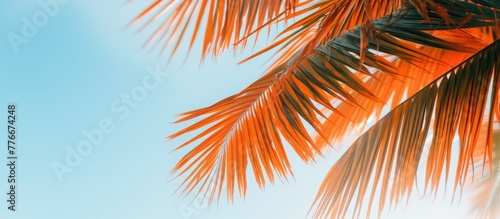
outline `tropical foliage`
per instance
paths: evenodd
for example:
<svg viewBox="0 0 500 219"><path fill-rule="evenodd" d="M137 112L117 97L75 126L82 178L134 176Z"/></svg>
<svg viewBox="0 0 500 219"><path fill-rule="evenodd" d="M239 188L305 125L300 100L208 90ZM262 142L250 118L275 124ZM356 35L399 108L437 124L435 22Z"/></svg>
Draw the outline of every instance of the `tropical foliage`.
<svg viewBox="0 0 500 219"><path fill-rule="evenodd" d="M484 175L480 168L484 168L480 165L476 165L475 168L476 170L475 177L479 178L473 188L475 190L475 194L470 203L474 206L471 210L471 215L475 218L498 218L500 215L500 148L500 130L497 125L494 129L493 137L494 151L493 169L488 173ZM476 150L475 155L476 159L480 159L484 152L484 148L483 150ZM480 136L480 141L486 139L485 136ZM487 134L483 132L482 135Z"/></svg>
<svg viewBox="0 0 500 219"><path fill-rule="evenodd" d="M288 177L293 174L285 147L290 146L304 162L313 162L326 149L335 145L374 115L378 122L362 133L331 169L320 188L312 209L316 218L359 217L362 213L371 214L373 201L378 201L378 213L384 208L386 201L397 203L411 193L416 181L417 168L425 168L426 192L436 193L441 181L448 180L450 171L454 171L454 191L464 186L477 167L493 181L498 168L492 164L500 155L494 152L493 131L500 118L499 94L500 88L500 42L497 34L500 29L500 2L496 0L282 0L249 1L241 0L202 0L166 1L156 0L135 18L131 24L143 24L142 28L156 28L145 47L160 48L160 54L170 51L170 56L176 53L184 39L191 49L199 39L202 43L202 57L212 56L217 57L225 51L244 49L261 35L268 35L276 23L286 25L274 42L242 62L264 53L275 52L277 57L262 77L240 92L207 107L183 113L177 122L196 120L193 124L168 137L173 138L196 131L197 135L176 149L196 143L195 147L178 162L173 171L174 176L184 176L182 194L205 195L211 201L225 195L231 201L236 193L244 197L247 187L247 170L251 170L258 185L262 188L269 182ZM459 139L459 151L457 166L451 166L452 144L455 137ZM492 208L476 208L483 216L494 215L485 211ZM486 179L483 188L493 188L494 183ZM429 138L430 142L428 153L422 153ZM368 206L363 205L365 199L369 200ZM390 111L381 118L385 110Z"/></svg>

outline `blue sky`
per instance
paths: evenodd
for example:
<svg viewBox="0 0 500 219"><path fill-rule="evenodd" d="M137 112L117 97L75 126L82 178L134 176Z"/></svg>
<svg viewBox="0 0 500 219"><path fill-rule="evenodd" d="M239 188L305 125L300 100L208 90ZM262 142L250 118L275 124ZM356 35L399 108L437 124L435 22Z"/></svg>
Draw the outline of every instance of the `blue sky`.
<svg viewBox="0 0 500 219"><path fill-rule="evenodd" d="M171 125L178 113L208 105L242 89L261 75L265 68L263 64L269 57L264 56L239 67L236 63L251 51L235 56L228 52L216 62L209 59L200 67L196 47L184 63L183 53L174 58L170 65L164 66L155 53L140 50L148 33L137 34L125 26L149 1L129 3L121 1L70 0L60 6L59 10L24 44L19 45L17 54L8 36L23 34L24 18L29 20L43 10L39 3L50 0L36 1L1 1L0 9L0 133L6 133L6 106L11 103L17 104L18 154L18 191L16 212L7 211L5 201L0 207L0 218L46 218L55 219L76 218L174 218L304 218L324 176L343 150L328 152L325 158L312 165L306 165L291 153L295 179L269 186L262 192L251 181L246 199L236 199L235 204L222 203L210 207L202 206L180 199L175 191L180 182L168 174L175 163L187 150L169 153L174 147L193 136L186 136L167 142L163 138L188 124ZM418 194L412 197L408 207L400 206L395 210L385 211L382 218L465 218L467 199L463 198L461 204L450 204L450 196L443 198L442 193L435 201L429 198L421 199ZM85 156L59 178L54 171L54 163L65 164L67 155L89 141L84 133L95 133L97 129L102 135ZM7 191L7 168L0 168L0 192ZM148 68L156 71L157 65L165 75L155 81ZM0 149L0 167L5 165L6 149L3 145ZM124 100L135 94L134 104L127 105ZM0 134L1 146L7 140ZM145 88L144 81L153 86ZM0 200L7 199L6 195L1 195Z"/></svg>

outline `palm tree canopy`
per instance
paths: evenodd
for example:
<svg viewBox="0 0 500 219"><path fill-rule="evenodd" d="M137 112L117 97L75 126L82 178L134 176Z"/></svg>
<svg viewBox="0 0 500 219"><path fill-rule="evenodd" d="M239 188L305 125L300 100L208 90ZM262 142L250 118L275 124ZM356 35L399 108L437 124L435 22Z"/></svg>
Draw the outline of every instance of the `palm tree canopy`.
<svg viewBox="0 0 500 219"><path fill-rule="evenodd" d="M332 144L339 141L355 127L364 124L373 113L379 117L387 104L391 111L357 139L340 160L332 167L318 193L315 203L317 217L332 217L345 216L351 207L359 217L366 192L370 194L369 214L376 191L380 191L379 211L383 208L386 200L396 203L411 192L425 141L430 132L433 136L426 166L426 188L434 192L442 178L447 179L450 168L451 142L457 132L460 140L460 152L454 183L456 188L464 184L470 165L492 163L492 124L500 119L498 100L498 84L500 68L498 32L500 3L494 0L453 1L447 0L400 0L264 1L257 4L253 1L162 1L158 0L136 17L132 23L142 22L147 26L158 20L161 24L148 42L156 46L163 42L162 51L171 44L175 53L190 24L195 26L188 45L192 46L199 34L204 29L202 56L219 55L232 45L244 47L249 39L275 23L294 21L279 34L275 42L255 54L251 58L278 47L279 56L262 77L238 93L207 107L183 113L177 123L200 118L195 123L168 137L173 138L195 131L201 130L197 135L177 148L182 148L196 142L196 146L178 162L173 171L176 176L185 176L182 186L184 196L191 192L207 194L210 201L221 196L224 189L229 200L233 200L236 189L243 197L247 187L247 169L252 168L258 187L293 174L285 149L286 141L303 161L311 162ZM472 159L478 148L482 148L483 160ZM483 144L477 143L481 132L487 133ZM314 137L306 128L310 127L316 132ZM404 173L405 177L389 178ZM486 118L487 126L481 125ZM447 175L441 175L444 168Z"/></svg>

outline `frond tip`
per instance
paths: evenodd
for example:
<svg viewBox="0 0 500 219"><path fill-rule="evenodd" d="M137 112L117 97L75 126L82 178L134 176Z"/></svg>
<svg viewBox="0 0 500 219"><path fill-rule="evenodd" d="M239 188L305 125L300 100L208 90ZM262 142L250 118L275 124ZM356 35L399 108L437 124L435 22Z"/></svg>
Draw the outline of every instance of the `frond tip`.
<svg viewBox="0 0 500 219"><path fill-rule="evenodd" d="M156 0L146 8L132 21L131 25L141 22L143 25L142 29L151 26L158 26L147 42L145 48L153 44L161 48L160 56L165 51L167 46L174 46L172 54L175 54L182 40L189 38L189 47L191 49L197 37L202 38L203 43L202 48L202 57L212 54L216 57L232 46L236 47L239 45L245 47L247 39L242 39L251 33L255 27L264 27L275 22L268 22L277 17L283 17L286 19L288 14L295 10L298 5L303 4L297 0L277 0L267 3L256 3L256 1L238 0L164 0Z"/></svg>
<svg viewBox="0 0 500 219"><path fill-rule="evenodd" d="M446 166L446 180L449 173L453 137L458 133L460 145L460 152L456 169L455 188L462 186L467 176L468 168L475 163L472 158L476 147L483 119L488 118L488 133L492 131L493 116L498 112L498 97L500 77L500 40L497 41L434 81L389 113L355 141L329 172L321 186L313 206L316 210L314 216L318 218L345 218L346 214L352 211L353 217L360 216L365 193L370 193L369 202L366 212L369 217L376 192L380 191L379 208L379 215L387 199L392 203L397 203L412 190L415 181L418 165L423 153L424 145L430 130L433 136L427 159L426 176L426 190L429 184L432 191L436 191L442 176L442 171ZM491 145L486 145L485 158L491 160ZM490 113L484 113L489 101L491 105ZM390 176L405 176L392 178ZM490 140L485 144L491 144Z"/></svg>
<svg viewBox="0 0 500 219"><path fill-rule="evenodd" d="M493 157L492 168L485 177L484 171L477 171L474 176L479 178L478 182L471 187L475 192L474 196L470 202L473 206L470 212L470 215L475 218L488 219L500 218L500 129L496 126L492 137L493 143L493 151L494 159ZM484 153L483 147L478 149L476 155L480 160ZM481 170L483 168L478 164L477 169ZM488 137L483 135L484 139L488 139Z"/></svg>

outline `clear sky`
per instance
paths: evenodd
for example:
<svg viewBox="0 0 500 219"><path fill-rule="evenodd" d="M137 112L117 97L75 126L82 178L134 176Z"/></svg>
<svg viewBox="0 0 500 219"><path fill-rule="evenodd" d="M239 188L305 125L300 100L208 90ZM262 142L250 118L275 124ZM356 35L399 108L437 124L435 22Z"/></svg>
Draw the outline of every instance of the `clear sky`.
<svg viewBox="0 0 500 219"><path fill-rule="evenodd" d="M17 219L51 219L150 218L155 219L250 218L268 219L277 218L304 218L324 176L343 150L329 152L315 164L307 166L294 155L290 155L296 179L266 187L265 191L259 191L251 181L246 199L237 198L234 205L223 203L209 207L181 199L175 191L180 182L169 175L171 168L187 150L169 153L173 148L194 135L186 136L167 142L163 138L188 124L172 125L176 114L208 105L242 89L262 75L268 55L241 66L235 64L251 51L235 56L228 52L216 62L208 60L200 67L196 48L186 61L181 53L165 68L155 54L140 49L148 33L139 34L125 26L149 1L128 3L124 0L97 1L93 0L68 0L43 21L43 8L38 2L46 3L50 0L0 1L0 133L6 133L7 105L13 103L17 105L17 195L16 212L8 211L6 202L8 189L7 179L5 134L0 134L0 213L0 218ZM435 200L415 195L411 197L408 207L401 205L395 210L386 210L381 218L467 218L467 198L450 205L451 195L441 195ZM24 30L26 20L33 22L34 16L41 25L34 30ZM12 35L23 36L23 30L29 34L19 45L11 45ZM75 152L79 147L85 155L67 162L67 155ZM157 65L164 74L156 76ZM94 141L88 140L86 136L94 136ZM61 169L60 165L66 165L69 169ZM132 103L126 102L132 96ZM59 167L59 174L53 169Z"/></svg>

